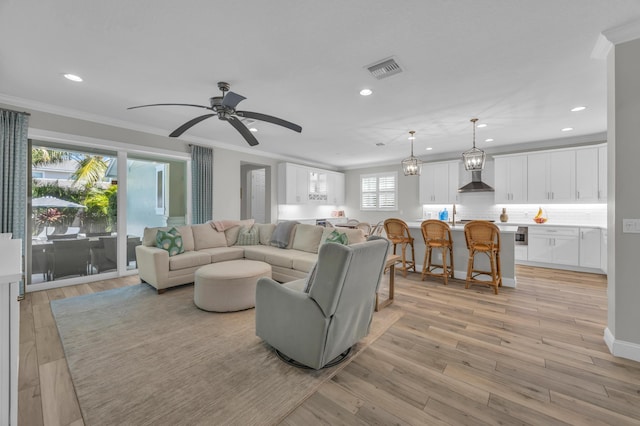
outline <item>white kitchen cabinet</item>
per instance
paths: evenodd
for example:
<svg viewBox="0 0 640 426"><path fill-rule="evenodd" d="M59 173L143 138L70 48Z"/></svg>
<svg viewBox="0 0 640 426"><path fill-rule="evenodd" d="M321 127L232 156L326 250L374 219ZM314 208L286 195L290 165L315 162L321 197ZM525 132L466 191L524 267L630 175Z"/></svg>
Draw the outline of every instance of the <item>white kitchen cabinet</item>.
<svg viewBox="0 0 640 426"><path fill-rule="evenodd" d="M599 202L599 148L593 147L591 148L582 148L576 150L576 201L583 202Z"/></svg>
<svg viewBox="0 0 640 426"><path fill-rule="evenodd" d="M308 201L308 178L309 168L290 163L282 163L278 165L278 204L306 204Z"/></svg>
<svg viewBox="0 0 640 426"><path fill-rule="evenodd" d="M328 175L328 204L337 205L337 206L345 204L345 175L342 173L333 173L329 172Z"/></svg>
<svg viewBox="0 0 640 426"><path fill-rule="evenodd" d="M607 203L607 149L606 145L598 147L598 198L600 202Z"/></svg>
<svg viewBox="0 0 640 426"><path fill-rule="evenodd" d="M495 203L499 204L512 203L523 203L527 202L527 155L519 155L517 156L495 157Z"/></svg>
<svg viewBox="0 0 640 426"><path fill-rule="evenodd" d="M459 161L448 161L450 162L428 163L423 165L419 181L419 202L422 204L448 204L457 202L458 198L459 172Z"/></svg>
<svg viewBox="0 0 640 426"><path fill-rule="evenodd" d="M580 243L579 245L580 249L579 266L600 269L601 267L601 230L598 228L588 228L580 227Z"/></svg>
<svg viewBox="0 0 640 426"><path fill-rule="evenodd" d="M345 200L345 179L343 173L336 172L303 166L291 163L282 163L278 165L278 204L285 204L330 205L343 205Z"/></svg>
<svg viewBox="0 0 640 426"><path fill-rule="evenodd" d="M528 237L528 260L534 262L559 264L571 266L578 266L579 262L579 229L571 227L537 227L529 226Z"/></svg>
<svg viewBox="0 0 640 426"><path fill-rule="evenodd" d="M527 184L528 202L545 202L543 203L556 202L563 203L575 201L575 150L559 150L547 152L529 154L527 163Z"/></svg>

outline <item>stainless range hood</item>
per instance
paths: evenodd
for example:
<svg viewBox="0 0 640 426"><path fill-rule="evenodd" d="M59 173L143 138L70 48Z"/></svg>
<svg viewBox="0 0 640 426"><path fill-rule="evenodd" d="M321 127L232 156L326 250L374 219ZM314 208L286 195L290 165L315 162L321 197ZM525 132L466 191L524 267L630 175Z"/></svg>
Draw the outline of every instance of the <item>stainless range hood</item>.
<svg viewBox="0 0 640 426"><path fill-rule="evenodd" d="M477 170L472 172L472 181L458 189L458 193L479 192L494 192L494 189L486 183L482 182L481 177L481 170Z"/></svg>

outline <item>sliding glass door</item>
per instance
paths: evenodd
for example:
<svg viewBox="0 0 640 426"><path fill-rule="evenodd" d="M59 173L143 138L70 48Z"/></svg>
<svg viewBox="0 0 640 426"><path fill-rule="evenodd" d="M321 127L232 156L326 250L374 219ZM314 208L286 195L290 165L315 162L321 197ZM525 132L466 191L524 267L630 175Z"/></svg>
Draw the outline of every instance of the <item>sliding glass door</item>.
<svg viewBox="0 0 640 426"><path fill-rule="evenodd" d="M135 248L141 244L145 227L176 226L188 223L188 159L150 155L129 154L125 151L111 151L74 145L68 146L52 143L31 141L31 174L28 228L30 232L27 288L33 290L81 283L135 272L137 268Z"/></svg>

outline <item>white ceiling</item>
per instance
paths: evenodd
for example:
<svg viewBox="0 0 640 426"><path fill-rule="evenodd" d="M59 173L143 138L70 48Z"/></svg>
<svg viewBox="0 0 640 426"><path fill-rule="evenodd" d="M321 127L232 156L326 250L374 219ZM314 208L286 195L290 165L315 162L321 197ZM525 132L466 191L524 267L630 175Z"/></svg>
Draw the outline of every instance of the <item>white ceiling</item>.
<svg viewBox="0 0 640 426"><path fill-rule="evenodd" d="M573 136L600 135L606 131L606 60L590 58L601 32L640 19L640 0L496 0L415 0L411 1L327 0L214 1L210 0L112 0L108 1L56 0L2 0L0 8L0 101L62 111L164 135L206 111L185 107L162 107L127 110L129 106L153 103L187 103L207 105L209 97L219 95L216 81L229 81L232 90L247 97L237 109L260 112L298 123L304 128L301 134L270 124L258 124L256 154L272 153L342 168L400 160L409 154L408 130L416 130L415 153L427 162L431 156L464 151L471 147L472 129L469 118L477 117L488 126L477 131L477 145L490 152L501 146ZM245 149L246 143L229 124L212 117L183 134L182 140ZM391 56L395 56L405 72L382 80L375 80L364 66ZM61 77L66 72L83 76L84 83L73 83ZM367 98L358 94L366 86L375 92ZM570 112L570 108L581 105L589 107L584 112ZM560 132L563 127L574 127L573 132Z"/></svg>

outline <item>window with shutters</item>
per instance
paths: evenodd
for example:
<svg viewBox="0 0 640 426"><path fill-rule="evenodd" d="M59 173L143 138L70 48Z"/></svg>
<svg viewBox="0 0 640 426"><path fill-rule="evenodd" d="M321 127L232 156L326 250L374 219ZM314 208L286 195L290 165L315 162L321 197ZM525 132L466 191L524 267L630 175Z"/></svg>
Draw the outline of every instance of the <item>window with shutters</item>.
<svg viewBox="0 0 640 426"><path fill-rule="evenodd" d="M360 191L361 198L360 205L360 210L367 210L388 211L397 210L397 172L389 172L387 173L382 173L362 175L360 177L361 182Z"/></svg>

